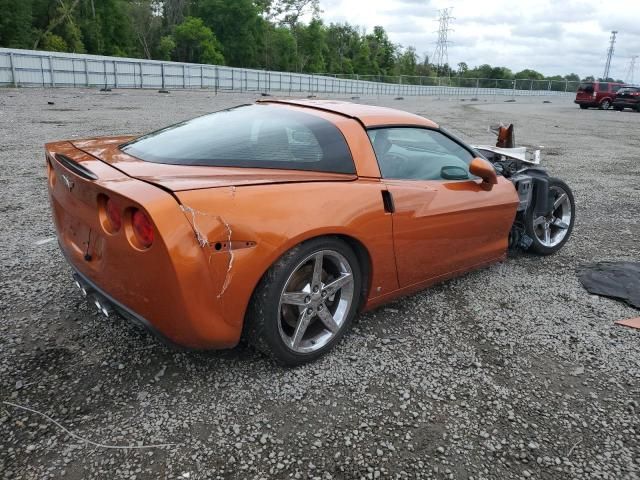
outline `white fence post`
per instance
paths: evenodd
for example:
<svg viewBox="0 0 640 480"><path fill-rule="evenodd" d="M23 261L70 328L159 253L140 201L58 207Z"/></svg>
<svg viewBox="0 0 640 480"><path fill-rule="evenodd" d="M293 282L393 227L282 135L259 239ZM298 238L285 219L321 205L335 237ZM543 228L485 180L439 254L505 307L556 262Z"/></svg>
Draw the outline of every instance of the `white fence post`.
<svg viewBox="0 0 640 480"><path fill-rule="evenodd" d="M53 58L50 54L49 58L49 62L50 76L51 87L55 87L56 86L54 76Z"/></svg>
<svg viewBox="0 0 640 480"><path fill-rule="evenodd" d="M18 86L14 61L13 53L9 53L9 60L12 74L12 78L13 86L16 87Z"/></svg>
<svg viewBox="0 0 640 480"><path fill-rule="evenodd" d="M44 57L41 56L40 59L40 66L42 81L42 86L45 87L45 81L44 62Z"/></svg>

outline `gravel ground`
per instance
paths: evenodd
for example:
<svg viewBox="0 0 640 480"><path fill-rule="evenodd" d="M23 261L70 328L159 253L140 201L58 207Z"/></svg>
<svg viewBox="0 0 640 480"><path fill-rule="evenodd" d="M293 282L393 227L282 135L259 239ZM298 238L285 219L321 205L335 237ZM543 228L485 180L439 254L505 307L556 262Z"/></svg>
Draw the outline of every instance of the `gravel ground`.
<svg viewBox="0 0 640 480"><path fill-rule="evenodd" d="M519 143L545 146L543 163L573 188L577 203L577 223L571 240L559 254L544 259L522 253L488 269L446 283L357 318L353 330L333 352L313 364L294 369L281 369L246 347L207 353L175 352L121 319L103 319L81 298L54 240L48 205L42 144L56 139L141 132L224 107L253 101L256 96L205 92L173 92L168 95L139 91L49 90L0 89L0 402L0 474L4 479L83 478L319 478L441 478L640 479L640 332L614 325L615 320L639 316L639 312L618 302L590 295L577 283L576 268L597 260L638 259L640 185L638 113L580 110L568 100L532 98L506 103L500 97L474 102L457 98L360 98L360 102L389 105L423 114L476 143L493 142L488 123L514 120ZM7 402L36 410L58 422L58 426L37 413L14 407Z"/></svg>

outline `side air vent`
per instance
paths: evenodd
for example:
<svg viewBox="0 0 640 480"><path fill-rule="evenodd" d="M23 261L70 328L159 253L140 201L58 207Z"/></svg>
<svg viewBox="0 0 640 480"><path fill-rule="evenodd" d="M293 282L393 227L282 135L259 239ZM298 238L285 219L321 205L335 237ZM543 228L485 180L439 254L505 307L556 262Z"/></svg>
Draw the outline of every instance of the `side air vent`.
<svg viewBox="0 0 640 480"><path fill-rule="evenodd" d="M392 193L387 190L382 190L381 192L382 196L383 204L385 212L390 213L394 213L395 211L395 207L392 195L390 194Z"/></svg>
<svg viewBox="0 0 640 480"><path fill-rule="evenodd" d="M85 167L78 163L73 161L68 157L62 154L57 153L55 156L56 160L66 168L79 176L89 180L97 180L98 178L95 174Z"/></svg>

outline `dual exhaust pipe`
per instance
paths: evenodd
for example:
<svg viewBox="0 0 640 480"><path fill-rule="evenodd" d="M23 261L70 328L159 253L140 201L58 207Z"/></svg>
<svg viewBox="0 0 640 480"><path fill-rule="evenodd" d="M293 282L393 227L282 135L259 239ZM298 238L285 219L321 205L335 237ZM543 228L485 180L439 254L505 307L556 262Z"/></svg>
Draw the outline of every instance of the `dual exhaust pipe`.
<svg viewBox="0 0 640 480"><path fill-rule="evenodd" d="M111 303L102 295L81 278L78 274L74 274L73 277L76 285L84 297L88 299L89 302L94 304L100 314L110 317L115 311L115 309Z"/></svg>

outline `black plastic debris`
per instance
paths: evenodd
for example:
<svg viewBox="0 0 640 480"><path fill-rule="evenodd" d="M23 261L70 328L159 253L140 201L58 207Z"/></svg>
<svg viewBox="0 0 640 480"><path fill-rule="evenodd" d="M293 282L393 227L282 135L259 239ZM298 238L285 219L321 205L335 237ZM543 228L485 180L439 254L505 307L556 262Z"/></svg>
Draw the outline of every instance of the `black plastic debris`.
<svg viewBox="0 0 640 480"><path fill-rule="evenodd" d="M590 293L617 299L621 300L636 308L640 308L640 262L600 262L582 267L578 273L579 279L585 289Z"/></svg>

